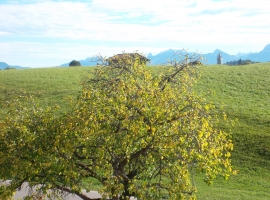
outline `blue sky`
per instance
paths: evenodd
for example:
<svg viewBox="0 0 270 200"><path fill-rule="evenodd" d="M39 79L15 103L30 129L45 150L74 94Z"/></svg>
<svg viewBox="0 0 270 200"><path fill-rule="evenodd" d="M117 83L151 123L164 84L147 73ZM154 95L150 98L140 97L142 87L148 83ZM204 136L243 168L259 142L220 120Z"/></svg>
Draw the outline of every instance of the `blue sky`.
<svg viewBox="0 0 270 200"><path fill-rule="evenodd" d="M50 67L69 62L74 59L79 60L99 54L106 56L111 56L118 53L138 51L145 54L151 53L155 54L168 49L186 49L206 53L212 52L217 48L230 54L257 52L263 49L270 41L270 23L269 0L154 0L46 0L0 0L0 62L5 62L11 65L16 65L32 67Z"/></svg>

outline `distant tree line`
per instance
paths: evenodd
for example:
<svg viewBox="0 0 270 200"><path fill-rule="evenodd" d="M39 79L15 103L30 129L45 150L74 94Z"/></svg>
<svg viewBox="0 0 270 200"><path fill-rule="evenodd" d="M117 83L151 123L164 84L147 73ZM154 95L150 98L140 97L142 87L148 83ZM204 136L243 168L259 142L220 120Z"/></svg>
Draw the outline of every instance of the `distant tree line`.
<svg viewBox="0 0 270 200"><path fill-rule="evenodd" d="M2 70L13 70L17 68L14 67L6 67L6 68ZM1 69L0 68L0 70L1 70Z"/></svg>
<svg viewBox="0 0 270 200"><path fill-rule="evenodd" d="M238 59L240 60L229 61L231 62L226 62L225 65L229 65L233 66L238 65L244 65L256 63L260 63L259 62L255 62L248 59L246 60Z"/></svg>

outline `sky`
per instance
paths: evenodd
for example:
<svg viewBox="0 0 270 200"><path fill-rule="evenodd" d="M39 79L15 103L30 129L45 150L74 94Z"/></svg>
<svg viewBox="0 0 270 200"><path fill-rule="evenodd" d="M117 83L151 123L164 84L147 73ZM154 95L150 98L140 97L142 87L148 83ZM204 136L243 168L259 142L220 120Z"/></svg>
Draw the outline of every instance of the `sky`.
<svg viewBox="0 0 270 200"><path fill-rule="evenodd" d="M201 53L211 53L217 48L229 54L234 55L238 53L259 52L270 42L270 23L269 0L166 0L0 0L0 62L5 62L10 65L17 65L25 67L48 67L57 66L74 60L82 60L99 54L107 57L124 52L139 52L146 55L149 53L156 54L169 49L185 49L192 52L197 51Z"/></svg>

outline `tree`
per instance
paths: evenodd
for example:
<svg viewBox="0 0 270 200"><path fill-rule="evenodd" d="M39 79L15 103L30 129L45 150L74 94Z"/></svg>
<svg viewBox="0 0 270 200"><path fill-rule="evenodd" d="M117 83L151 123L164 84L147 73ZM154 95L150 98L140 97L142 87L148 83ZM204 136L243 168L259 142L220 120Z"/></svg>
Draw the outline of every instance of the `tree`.
<svg viewBox="0 0 270 200"><path fill-rule="evenodd" d="M77 66L81 66L80 62L75 60L74 60L70 62L69 66L72 67Z"/></svg>
<svg viewBox="0 0 270 200"><path fill-rule="evenodd" d="M214 105L206 103L203 99L195 94L192 87L197 78L197 67L193 65L188 65L183 61L179 62L173 61L169 65L155 69L151 69L136 63L127 66L121 63L111 66L102 65L96 69L93 75L84 82L80 96L73 101L71 112L57 118L52 108L42 109L36 102L31 99L25 102L17 101L10 105L10 112L6 115L5 128L0 131L0 179L5 180L11 179L11 184L2 188L2 196L9 195L24 182L28 182L31 187L38 186L44 194L51 188L51 195L58 195L56 191L64 191L76 194L85 200L91 199L81 193L82 181L87 180L89 189L93 180L100 182L102 186L99 192L113 199L125 199L133 195L141 199L159 199L163 197L171 199L183 199L188 196L193 197L196 190L192 178L196 172L205 173L205 180L209 185L219 173L226 178L231 174L232 170L230 159L230 152L233 146L229 134L217 128L220 119L217 114ZM199 59L194 55L188 59L192 62Z"/></svg>
<svg viewBox="0 0 270 200"><path fill-rule="evenodd" d="M242 60L240 58L238 61L238 65L242 65Z"/></svg>

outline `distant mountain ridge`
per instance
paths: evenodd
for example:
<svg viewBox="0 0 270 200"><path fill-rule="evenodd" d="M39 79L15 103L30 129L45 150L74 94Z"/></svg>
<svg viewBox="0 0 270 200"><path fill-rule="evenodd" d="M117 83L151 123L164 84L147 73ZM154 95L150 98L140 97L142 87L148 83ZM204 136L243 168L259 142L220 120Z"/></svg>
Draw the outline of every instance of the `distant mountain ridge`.
<svg viewBox="0 0 270 200"><path fill-rule="evenodd" d="M28 67L14 66L8 65L8 64L4 62L0 62L0 69L3 70L9 68L21 69L25 69Z"/></svg>
<svg viewBox="0 0 270 200"><path fill-rule="evenodd" d="M270 60L270 44L266 45L268 46L265 46L263 50L257 53L252 53L247 56L247 59L249 59L253 61L262 62L269 62Z"/></svg>
<svg viewBox="0 0 270 200"><path fill-rule="evenodd" d="M254 53L239 53L235 55L231 55L219 49L213 50L215 51L211 53L201 54L203 58L202 62L205 64L216 64L217 62L217 56L220 52L221 54L223 59L223 63L229 62L232 61L236 61L240 59L243 60L250 60L256 62L270 62L270 43L264 47L260 52ZM163 64L176 59L176 60L185 59L179 57L179 53L183 52L181 51L183 50L176 50L170 49L161 52L155 55L151 53L147 54L147 58L151 60L150 65L158 65ZM91 58L93 57L89 57L87 58L79 61L81 64L81 66L96 66L98 62L98 58L97 57ZM26 69L30 67L12 66L4 62L0 62L0 70L3 70L9 68L22 69ZM62 67L68 67L71 61L67 63L66 63L59 65ZM190 55L194 54L194 52L188 52L189 56Z"/></svg>
<svg viewBox="0 0 270 200"><path fill-rule="evenodd" d="M181 50L176 50L171 49L163 51L158 54L154 56L150 53L147 56L147 58L151 60L151 65L157 65L162 64L175 60L179 61L185 59L182 57L181 59L181 55L184 56L183 51ZM185 52L189 55L195 54L192 52Z"/></svg>
<svg viewBox="0 0 270 200"><path fill-rule="evenodd" d="M210 64L217 64L217 57L220 52L221 54L223 59L223 63L229 62L232 61L238 61L239 59L244 60L250 60L256 62L269 62L270 60L270 44L269 44L264 47L264 49L257 53L239 53L235 55L231 55L219 49L214 50L212 53L200 54L203 58L202 62L207 65ZM170 49L163 51L155 55L151 53L147 54L147 58L151 60L150 65L158 65L163 64L176 59L177 61L184 59L179 57L179 54L181 54L182 50L177 50ZM84 60L79 60L81 64L81 66L96 66L98 62L96 57L92 58L89 57ZM65 67L68 67L71 61L68 63L66 63L59 66ZM192 55L196 52L187 52L188 55Z"/></svg>
<svg viewBox="0 0 270 200"><path fill-rule="evenodd" d="M217 64L217 57L220 52L221 54L223 59L223 63L241 59L242 60L250 60L256 62L269 62L270 60L270 44L269 44L264 47L264 49L257 53L239 53L235 55L231 55L219 49L216 49L213 53L201 54L203 58L202 62L205 64ZM181 52L181 50L176 50L168 49L170 50L162 51L162 52L155 55L153 56L150 52L147 56L147 58L151 60L151 65L157 65L166 63L169 60L179 59L179 55L177 59L177 52ZM189 56L195 52L188 52Z"/></svg>
<svg viewBox="0 0 270 200"><path fill-rule="evenodd" d="M219 49L214 50L214 52L205 54L200 54L203 58L202 62L205 64L216 64L217 62L217 57L220 52L221 54L223 59L223 63L241 59L244 60L248 60L246 59L256 62L266 62L270 61L270 44L269 44L265 46L263 50L257 53L239 53L235 55L231 55ZM147 58L151 60L151 65L157 65L166 63L169 60L179 59L179 55L177 59L177 52L179 52L182 50L174 50L171 49L164 51L153 56L150 52L147 57ZM189 52L188 54L193 54L193 52Z"/></svg>
<svg viewBox="0 0 270 200"><path fill-rule="evenodd" d="M257 53L239 53L235 55L231 55L219 49L214 50L212 53L200 54L203 58L202 62L207 65L208 64L217 64L217 57L220 52L221 54L223 59L223 63L229 62L232 61L238 61L239 59L244 60L250 60L256 62L266 62L270 61L270 44L269 44L264 47L264 49ZM161 52L155 55L151 53L147 54L147 58L151 60L150 65L158 65L166 63L169 61L176 60L178 61L183 59L185 59L178 56L181 54L182 50L176 50L170 49ZM84 60L79 60L81 64L81 66L94 66L98 63L97 59L88 57ZM61 65L62 67L66 67L69 66L69 62ZM192 55L196 52L187 52L188 55Z"/></svg>

